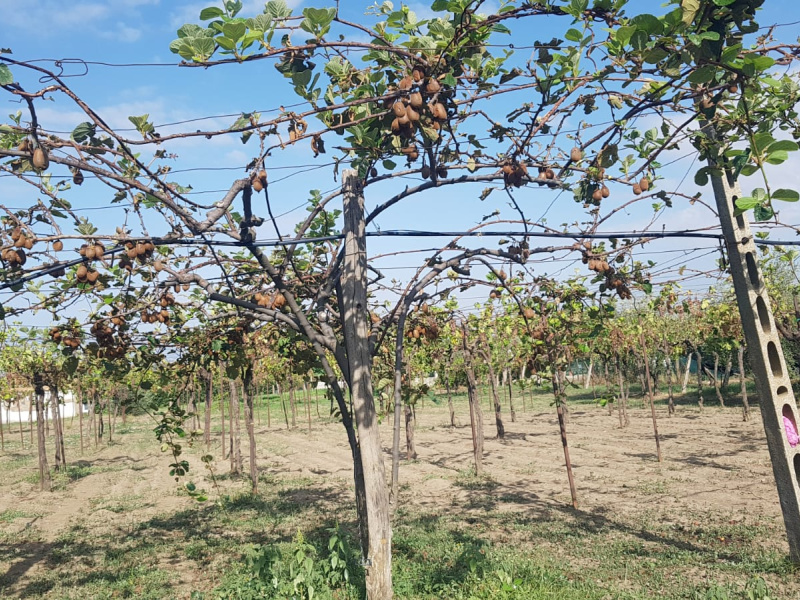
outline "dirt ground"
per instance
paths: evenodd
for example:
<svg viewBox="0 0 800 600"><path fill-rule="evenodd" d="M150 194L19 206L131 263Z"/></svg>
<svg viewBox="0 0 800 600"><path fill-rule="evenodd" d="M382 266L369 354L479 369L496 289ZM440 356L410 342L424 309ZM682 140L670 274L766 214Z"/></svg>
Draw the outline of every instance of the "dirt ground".
<svg viewBox="0 0 800 600"><path fill-rule="evenodd" d="M732 523L757 521L781 530L782 520L758 408L745 423L738 408L707 408L701 413L696 407L680 406L677 415L667 418L664 408L658 408L663 463L657 463L649 411L632 401L630 426L621 430L616 413L591 405L573 405L567 429L580 506L579 511L569 513L570 498L555 410L543 404L524 413L518 405L516 423L505 412L506 439L495 439L494 415L484 409L486 439L484 470L490 485L465 485L472 465L472 449L466 404L458 405L458 427L450 428L445 407L428 405L418 410L416 437L418 460L401 464L401 505L405 511L466 512L506 511L538 518L557 512L632 524L645 513L650 521L688 528L713 514ZM29 450L19 451L19 439L6 433L7 449L0 457L0 547L0 573L7 598L14 596L44 569L51 544L78 525L98 535L119 535L152 518L197 506L194 501L179 493L167 471L168 457L159 452L147 418L140 417L119 428L114 444L86 451L80 459L75 434L69 438L68 459L85 473L48 494L39 492L33 477L37 467ZM307 479L336 491L330 502L351 503L351 459L341 424L314 421L311 435L302 424L290 431L274 420L269 429L264 416L257 430L259 467L268 475ZM196 586L208 589L203 572L189 569L181 575L181 587L186 592ZM387 419L380 425L388 468L390 464L391 420ZM246 489L246 482L221 478L221 492ZM211 450L218 458L213 468L219 475L227 472L228 462L220 459L218 438ZM779 536L769 542L780 553L788 552L786 540ZM194 450L193 469L203 472Z"/></svg>

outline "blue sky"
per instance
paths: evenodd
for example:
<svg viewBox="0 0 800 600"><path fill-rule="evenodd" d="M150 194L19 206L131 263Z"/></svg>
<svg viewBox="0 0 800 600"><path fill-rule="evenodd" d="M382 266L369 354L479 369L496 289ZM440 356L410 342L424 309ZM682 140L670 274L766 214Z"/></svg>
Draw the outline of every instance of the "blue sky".
<svg viewBox="0 0 800 600"><path fill-rule="evenodd" d="M131 128L127 116L148 114L160 133L229 127L241 111L269 111L298 101L287 81L267 61L205 69L176 67L178 57L168 50L177 28L185 22L196 22L201 8L220 3L153 0L82 1L67 3L51 0L5 0L0 45L11 48L16 60L48 59L41 66L52 67L54 59L79 59L120 64L141 63L165 66L117 67L89 64L86 76L66 79L76 92L114 128ZM497 190L485 203L477 199L484 185L452 187L412 198L377 220L382 229L467 229L496 208L502 218L516 218L516 214ZM180 155L172 167L177 170L214 168L218 171L188 171L175 176L176 181L193 186L197 198L210 202L236 178L244 176L243 167L259 152L255 138L246 146L234 135L210 140L181 141L169 148ZM310 189L334 190L338 185L328 164L333 154L313 158L308 146L290 147L268 159L270 193L282 230L287 233L303 215ZM573 223L586 217L568 192L557 198L553 192L530 185L516 192L529 220L545 215L549 224ZM66 195L75 207L82 208L102 230L124 219L118 208L109 208L110 193L102 186L88 180L78 192ZM655 222L655 229L683 229L713 222L713 215L700 206L678 201ZM69 131L86 118L61 96L54 102L38 102L39 122L49 130ZM663 159L677 161L664 172L663 189L694 193L692 174L695 169L688 147ZM531 19L532 25L515 24L515 37L546 40L567 27L567 20ZM793 0L768 0L759 20L762 25L800 19L800 10ZM658 263L681 262L683 246L715 248L716 244L668 241L649 244ZM652 209L646 206L621 212L605 230L641 229L651 221ZM427 254L387 258L378 263L389 277L406 278ZM436 247L448 240L370 240L371 255L412 247ZM368 209L419 179L368 187ZM1 177L0 196L18 198L23 206L34 196L23 184ZM800 188L800 170L797 162L776 172L778 187ZM341 9L348 20L363 21L367 1L341 0ZM663 11L659 2L635 0L628 10ZM575 271L574 258L541 268L551 274L565 267L567 274ZM800 223L800 210L788 205L782 214L785 221ZM242 16L260 13L264 3L246 0ZM81 75L84 66L66 60L63 65L65 75ZM288 3L298 12L305 6L323 6L329 3L295 0ZM33 77L21 76L20 80L29 91L41 86ZM800 25L781 29L783 38L796 39ZM412 2L410 6L423 18L430 13L424 3ZM166 125L211 115L231 115L173 126ZM709 268L711 257L696 260L700 268ZM1 109L7 114L21 108L9 103ZM707 282L695 282L686 287L704 288ZM494 107L503 110L506 100L496 100ZM274 237L274 231L264 229L259 235ZM490 10L498 4L487 1ZM696 252L690 258L708 253Z"/></svg>

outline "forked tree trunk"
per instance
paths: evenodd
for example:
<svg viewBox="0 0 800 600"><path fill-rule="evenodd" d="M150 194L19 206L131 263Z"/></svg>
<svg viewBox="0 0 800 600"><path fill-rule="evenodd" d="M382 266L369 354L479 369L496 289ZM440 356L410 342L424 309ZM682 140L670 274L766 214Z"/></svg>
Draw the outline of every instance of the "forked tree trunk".
<svg viewBox="0 0 800 600"><path fill-rule="evenodd" d="M744 357L745 348L744 345L740 345L738 349L738 363L740 374L740 379L743 415L743 421L749 421L749 406L745 372Z"/></svg>

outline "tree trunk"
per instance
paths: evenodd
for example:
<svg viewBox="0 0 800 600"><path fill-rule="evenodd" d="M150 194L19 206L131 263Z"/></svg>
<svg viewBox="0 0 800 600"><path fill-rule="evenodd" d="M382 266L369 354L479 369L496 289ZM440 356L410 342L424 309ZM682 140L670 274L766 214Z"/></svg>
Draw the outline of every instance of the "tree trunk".
<svg viewBox="0 0 800 600"><path fill-rule="evenodd" d="M46 453L46 436L45 427L44 390L39 375L35 374L35 389L34 393L36 409L37 427L38 461L39 472L40 490L45 491L50 491L51 487L51 480Z"/></svg>
<svg viewBox="0 0 800 600"><path fill-rule="evenodd" d="M311 411L310 400L310 395L307 388L306 382L304 380L303 385L304 395L306 406L307 417L308 425L308 431L311 435L312 425Z"/></svg>
<svg viewBox="0 0 800 600"><path fill-rule="evenodd" d="M592 373L594 361L592 357L590 359L584 384L584 389L588 389L590 387L592 380Z"/></svg>
<svg viewBox="0 0 800 600"><path fill-rule="evenodd" d="M484 355L489 371L489 378L494 407L495 420L496 424L497 438L502 439L504 438L505 431L501 413L501 405L498 394L497 388L499 384L497 375L488 359L488 356Z"/></svg>
<svg viewBox="0 0 800 600"><path fill-rule="evenodd" d="M364 558L367 596L368 600L388 600L392 598L391 542L392 538L389 501L377 418L372 388L367 296L367 263L363 193L358 173L352 169L343 172L344 228L344 253L341 278L341 300L348 373L347 381L350 388L358 434L358 439L365 491L367 527L369 548Z"/></svg>
<svg viewBox="0 0 800 600"><path fill-rule="evenodd" d="M648 390L648 396L650 405L653 428L657 454L657 459L659 463L662 462L662 456L660 446L660 437L658 431L656 413L654 403L653 390L650 376L649 361L645 339L643 332L640 335L640 342L644 358L644 364Z"/></svg>
<svg viewBox="0 0 800 600"><path fill-rule="evenodd" d="M698 349L695 353L697 364L697 369L698 391L698 405L701 411L704 405L704 401L702 391L702 372L703 368L702 365L703 361L702 356Z"/></svg>
<svg viewBox="0 0 800 600"><path fill-rule="evenodd" d="M229 447L230 469L230 474L241 475L243 463L240 445L240 421L238 391L234 380L229 380L229 417L230 443Z"/></svg>
<svg viewBox="0 0 800 600"><path fill-rule="evenodd" d="M510 370L506 368L505 370L506 376L506 382L508 391L509 405L509 409L512 423L516 421L516 414L514 405L513 400L513 395L512 380Z"/></svg>
<svg viewBox="0 0 800 600"><path fill-rule="evenodd" d="M204 440L206 447L206 452L210 451L211 437L211 423L212 413L213 391L213 375L209 372L204 372L205 388L204 417Z"/></svg>
<svg viewBox="0 0 800 600"><path fill-rule="evenodd" d="M568 445L568 442L564 409L566 398L561 380L562 373L555 371L552 376L552 382L557 412L560 433L564 455L573 508L578 509L578 502ZM556 362L551 360L552 365Z"/></svg>
<svg viewBox="0 0 800 600"><path fill-rule="evenodd" d="M406 458L408 460L413 460L417 458L417 453L415 449L414 436L414 430L415 420L413 411L410 405L406 404L404 408L405 420L406 442L407 449Z"/></svg>
<svg viewBox="0 0 800 600"><path fill-rule="evenodd" d="M625 386L625 380L620 358L617 354L617 361L616 359L619 390L618 402L618 410L621 428L627 427L629 424L629 418L627 412L627 394Z"/></svg>
<svg viewBox="0 0 800 600"><path fill-rule="evenodd" d="M664 345L664 349L667 365L666 373L668 389L668 416L672 416L675 412L673 381L673 362L669 356L667 344L665 340Z"/></svg>
<svg viewBox="0 0 800 600"><path fill-rule="evenodd" d="M719 354L716 352L713 353L714 359L714 373L713 380L716 395L721 407L725 406L723 397L721 393L718 368L719 366Z"/></svg>
<svg viewBox="0 0 800 600"><path fill-rule="evenodd" d="M291 425L293 429L296 428L297 408L296 403L296 399L294 391L294 385L291 381L289 388L289 398L291 410Z"/></svg>
<svg viewBox="0 0 800 600"><path fill-rule="evenodd" d="M448 371L445 371L445 382L448 401L448 405L450 420L450 426L454 428L456 426L455 419L455 415L454 404L453 404L451 391L449 383Z"/></svg>
<svg viewBox="0 0 800 600"><path fill-rule="evenodd" d="M732 370L732 354L728 351L728 356L726 362L721 387L726 388L729 384L730 377Z"/></svg>
<svg viewBox="0 0 800 600"><path fill-rule="evenodd" d="M243 384L245 399L245 415L249 446L249 469L253 495L258 493L258 474L256 460L256 446L253 415L253 405L254 389L252 378L252 366L248 366L245 372Z"/></svg>
<svg viewBox="0 0 800 600"><path fill-rule="evenodd" d="M221 384L219 388L221 420L221 435L222 457L223 461L227 459L227 454L226 433L225 424L226 420L224 407L225 403L223 388L224 381L221 378L220 382Z"/></svg>
<svg viewBox="0 0 800 600"><path fill-rule="evenodd" d="M17 397L17 405L19 418L18 419L18 427L20 438L21 445L21 449L25 450L24 441L24 432L22 424L22 419L21 400Z"/></svg>
<svg viewBox="0 0 800 600"><path fill-rule="evenodd" d="M681 394L685 394L687 390L690 376L692 354L690 352L687 357L686 367L684 373L683 381L681 389Z"/></svg>
<svg viewBox="0 0 800 600"><path fill-rule="evenodd" d="M483 429L483 420L477 386L476 378L472 366L466 339L467 332L464 326L463 335L463 343L465 355L465 370L467 377L467 387L470 410L471 434L472 432L475 473L479 477L482 473L482 460L484 440Z"/></svg>
<svg viewBox="0 0 800 600"><path fill-rule="evenodd" d="M745 345L740 345L738 349L738 363L740 374L740 379L743 415L743 421L749 421L749 406L746 382L744 359Z"/></svg>

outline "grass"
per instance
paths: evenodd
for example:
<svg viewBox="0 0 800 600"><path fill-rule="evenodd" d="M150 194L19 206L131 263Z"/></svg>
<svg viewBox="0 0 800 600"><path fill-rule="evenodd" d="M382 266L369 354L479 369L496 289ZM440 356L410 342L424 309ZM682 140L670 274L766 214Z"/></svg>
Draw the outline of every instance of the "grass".
<svg viewBox="0 0 800 600"><path fill-rule="evenodd" d="M771 600L790 600L797 597L797 574L773 541L784 537L781 524L753 515L742 516L708 511L685 516L683 525L664 521L648 505L669 494L673 479L642 480L632 485L645 500L636 515L615 515L612 501L608 512L597 514L570 509L567 503L549 502L530 510L499 510L503 504L526 505L531 496L506 490L489 476L476 477L470 468L454 472L452 483L467 499L462 503L428 510L397 508L393 545L395 596L399 599L540 599L587 600L616 599L765 600L762 584L768 586ZM260 495L249 494L246 481L219 473L222 489L207 503L154 512L156 500L140 492L114 490L74 508L83 516L52 539L45 539L36 522L23 529L23 520L43 516L24 506L0 511L0 563L9 567L0 571L0 598L94 599L111 598L216 600L220 598L244 598L255 589L264 598L284 597L271 588L269 564L258 579L252 567L252 556L270 556L288 562L304 544L313 549L315 575L322 577L332 528L338 524L349 542L350 585L316 593L315 598L359 598L363 584L356 545L357 531L349 484L317 477L266 472L260 476ZM68 495L78 481L108 472L108 479L146 468L130 459L116 462L97 460L92 449L54 478L61 502L74 502ZM35 450L8 436L6 454L0 456L0 481L30 488L29 494L36 494ZM119 422L113 453L156 455L159 451L152 437L152 421L145 417L130 417L124 426ZM265 426L268 400L275 428L284 428L280 398L270 395L257 405ZM591 390L571 389L569 404L577 411L596 407ZM547 389L525 399L527 411L552 411ZM79 450L75 429L67 428L67 458L76 459ZM269 454L287 454L290 442L265 440ZM427 410L439 410L446 420L446 396L438 395L438 408L426 402ZM305 435L305 406L299 406L297 435ZM695 402L691 392L677 401L685 406ZM537 473L537 465L531 464L523 474ZM716 402L709 390L707 410ZM453 395L463 409L464 394ZM320 399L320 411L327 412L327 402ZM320 427L313 404L314 427ZM100 528L95 520L106 519L107 525ZM190 453L203 453L200 443ZM401 491L414 493L404 482ZM524 411L518 397L515 410Z"/></svg>

